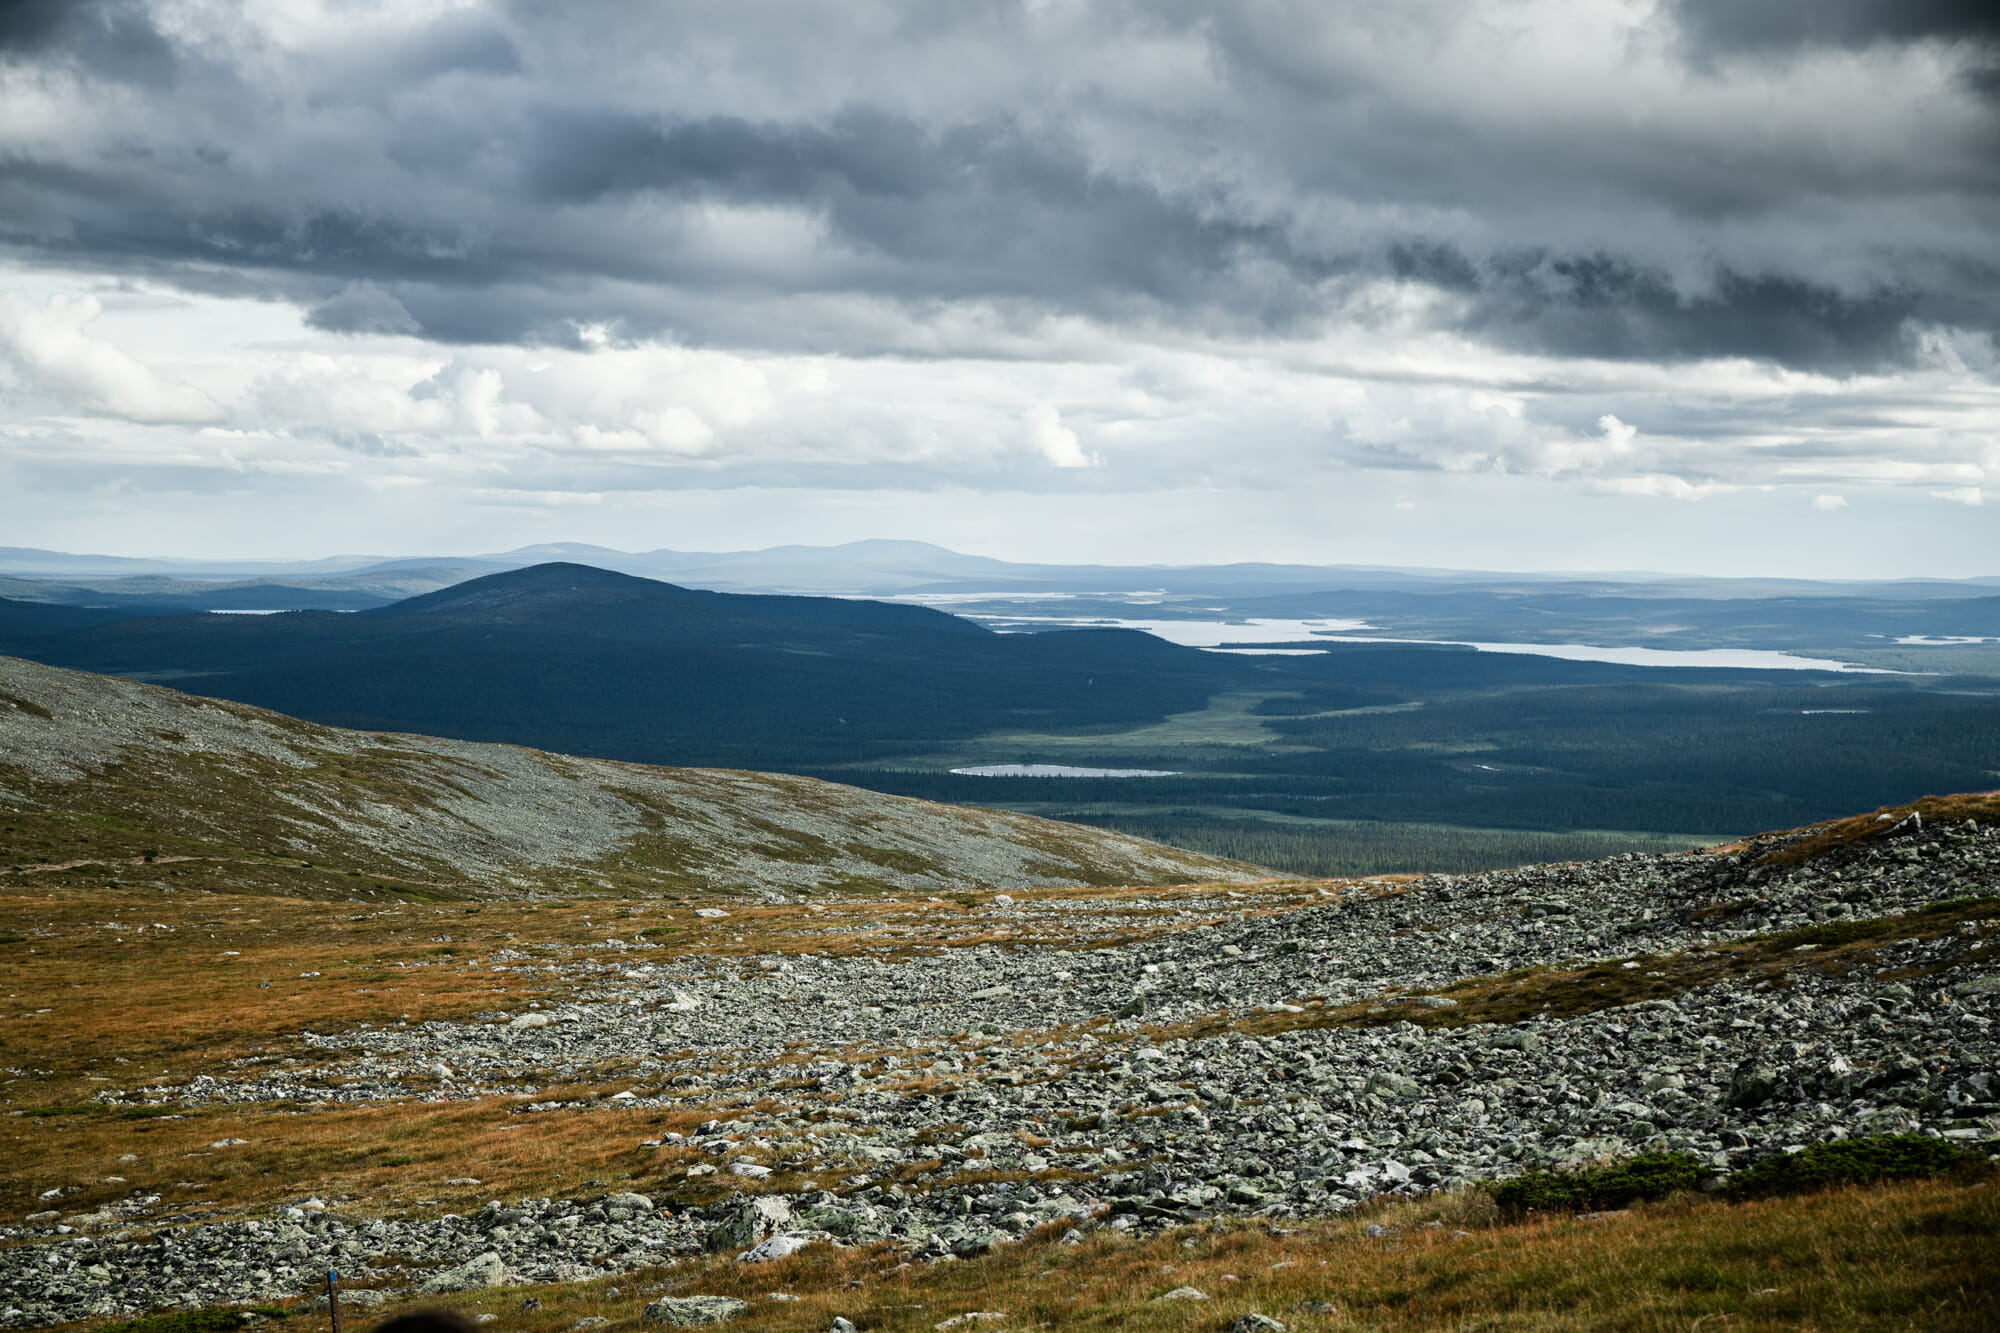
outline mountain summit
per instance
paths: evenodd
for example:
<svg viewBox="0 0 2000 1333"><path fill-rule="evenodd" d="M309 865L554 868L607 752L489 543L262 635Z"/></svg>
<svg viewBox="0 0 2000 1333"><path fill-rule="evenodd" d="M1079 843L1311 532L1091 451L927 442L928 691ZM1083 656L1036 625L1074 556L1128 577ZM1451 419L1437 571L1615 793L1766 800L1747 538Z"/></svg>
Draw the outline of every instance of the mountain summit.
<svg viewBox="0 0 2000 1333"><path fill-rule="evenodd" d="M605 612L700 614L701 595L675 585L576 563L552 562L484 576L361 614L382 619L421 617L477 624L556 624L574 626L588 622Z"/></svg>
<svg viewBox="0 0 2000 1333"><path fill-rule="evenodd" d="M968 620L925 607L858 599L738 594L689 589L670 583L569 562L554 562L488 575L361 614L383 620L422 618L431 625L537 626L626 639L673 639L731 622L793 623L983 634L990 632Z"/></svg>

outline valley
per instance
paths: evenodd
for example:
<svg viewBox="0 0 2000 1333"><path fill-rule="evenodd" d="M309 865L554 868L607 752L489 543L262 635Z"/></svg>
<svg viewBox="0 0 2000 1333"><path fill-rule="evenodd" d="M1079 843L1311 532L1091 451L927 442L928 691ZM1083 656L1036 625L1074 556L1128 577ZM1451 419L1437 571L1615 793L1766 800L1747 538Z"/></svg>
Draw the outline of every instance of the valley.
<svg viewBox="0 0 2000 1333"><path fill-rule="evenodd" d="M1751 1226L1791 1204L1725 1199L1789 1153L1908 1141L1978 1164L1999 1140L2000 797L1940 798L1709 848L1467 874L1281 878L1067 826L1066 876L1015 859L1046 825L738 775L681 775L414 738L343 733L136 684L13 662L0 686L8 853L0 870L0 1099L0 1321L18 1328L133 1316L149 1309L262 1307L311 1324L313 1287L333 1267L361 1311L431 1299L549 1333L585 1318L668 1319L697 1296L755 1327L932 1327L961 1283L1069 1324L1013 1265L1088 1262L1125 1275L1092 1308L1159 1325L1161 1283L1129 1265L1159 1238L1215 1282L1211 1252L1319 1267L1206 1298L1308 1329L1352 1327L1370 1277L1438 1218L1446 1265L1524 1238L1484 1185L1574 1164L1664 1153L1718 1226ZM928 849L870 879L745 853L739 880L690 878L644 830L644 811L689 813L705 801L716 861L866 812L872 846ZM1993 1309L1991 1283L1967 1282L1949 1230L1924 1243L1927 1268L1959 1275L1949 1327L1973 1327ZM1700 1316L1749 1308L1734 1285L1681 1294L1665 1279L1653 1298ZM1985 1208L1990 1186L1926 1185L1890 1209ZM1784 1278L1790 1300L1852 1300L1857 1268ZM1481 1298L1524 1328L1553 1312L1520 1290ZM1810 1225L1845 1226L1843 1194ZM1119 885L1113 871L1145 865L1154 882ZM995 841L949 840L964 817Z"/></svg>
<svg viewBox="0 0 2000 1333"><path fill-rule="evenodd" d="M1754 669L1643 666L1480 651L1452 642L1310 640L1275 656L1209 651L1127 628L1049 627L1051 598L926 592L940 603L706 592L559 562L485 574L353 612L166 616L52 601L0 603L0 651L244 702L333 726L513 744L628 763L785 772L883 792L1090 823L1301 874L1482 870L1541 859L1682 848L2000 781L2000 691L1982 645L1897 646L1924 661L1885 670ZM1416 639L1453 628L1570 643L1664 638L1626 623L1731 624L1735 631L1685 638L1689 650L1797 650L1842 663L1878 651L1826 627L1849 621L1912 631L1982 625L1988 600L1954 587L1874 598L1614 596L1601 589L1510 589L1247 595L1214 590L1119 599L1062 593L1067 619L1143 620L1159 629L1229 613L1203 640L1258 634L1309 606L1366 612L1346 620ZM952 770L1015 764L1174 773L1137 779L967 776Z"/></svg>

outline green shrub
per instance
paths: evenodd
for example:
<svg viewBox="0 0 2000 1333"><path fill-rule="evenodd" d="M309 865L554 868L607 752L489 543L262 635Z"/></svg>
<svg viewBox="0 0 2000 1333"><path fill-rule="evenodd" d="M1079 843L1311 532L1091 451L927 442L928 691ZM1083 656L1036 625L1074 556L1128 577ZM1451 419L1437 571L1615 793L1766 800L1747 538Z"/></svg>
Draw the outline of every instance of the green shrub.
<svg viewBox="0 0 2000 1333"><path fill-rule="evenodd" d="M1984 1153L1948 1141L1917 1135L1897 1135L1853 1139L1813 1145L1798 1153L1769 1157L1731 1176L1728 1191L1735 1198L1750 1198L1805 1193L1840 1185L1929 1178L1977 1171L1985 1165Z"/></svg>
<svg viewBox="0 0 2000 1333"><path fill-rule="evenodd" d="M144 1316L104 1326L96 1333L223 1333L241 1328L251 1322L244 1312L236 1309L210 1308L195 1310L166 1312Z"/></svg>
<svg viewBox="0 0 2000 1333"><path fill-rule="evenodd" d="M1700 1162L1689 1154L1668 1152L1646 1154L1606 1164L1533 1171L1509 1180L1484 1185L1503 1213L1516 1216L1533 1211L1597 1211L1624 1207L1634 1202L1658 1200L1697 1187L1706 1173Z"/></svg>

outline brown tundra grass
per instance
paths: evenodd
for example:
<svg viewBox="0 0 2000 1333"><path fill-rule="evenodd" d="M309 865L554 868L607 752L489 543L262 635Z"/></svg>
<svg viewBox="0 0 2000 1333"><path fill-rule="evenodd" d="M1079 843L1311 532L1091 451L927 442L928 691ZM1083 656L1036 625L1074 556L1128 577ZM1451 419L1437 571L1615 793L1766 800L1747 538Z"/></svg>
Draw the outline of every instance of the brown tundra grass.
<svg viewBox="0 0 2000 1333"><path fill-rule="evenodd" d="M1061 1224L972 1260L912 1264L884 1247L841 1249L819 1244L786 1261L749 1267L721 1255L578 1286L500 1289L429 1301L470 1315L493 1314L498 1330L561 1333L586 1316L606 1317L605 1333L640 1329L643 1305L661 1295L728 1294L751 1304L729 1327L757 1333L821 1333L840 1315L866 1333L926 1333L947 1320L977 1310L1002 1317L957 1325L962 1329L1049 1329L1135 1333L1223 1333L1245 1314L1263 1313L1298 1333L1681 1333L1688 1330L1910 1330L1925 1333L1988 1333L2000 1325L2000 1271L1990 1252L2000 1228L2000 1195L1991 1184L1924 1183L1742 1204L1684 1199L1595 1218L1502 1223L1481 1194L1396 1203L1353 1216L1284 1227L1244 1220L1180 1228L1141 1241L1098 1230L1076 1246L1060 1244ZM287 1333L328 1333L327 1316L300 1308L284 1326ZM349 1313L345 1327L363 1330L382 1316ZM1161 1299L1190 1286L1207 1299Z"/></svg>
<svg viewBox="0 0 2000 1333"><path fill-rule="evenodd" d="M683 1172L693 1149L640 1149L639 1142L729 1111L699 1089L671 1109L514 1114L520 1099L422 1100L302 1113L283 1107L215 1107L157 1116L103 1108L96 1093L211 1075L329 1061L296 1040L302 1026L322 1033L563 1003L578 987L615 985L606 971L492 971L489 958L504 947L569 969L608 936L660 944L654 960L694 955L729 970L757 952L900 953L990 940L1075 946L1185 929L1219 914L1280 912L1336 895L1400 892L1401 882L1046 891L1015 898L1087 897L1104 904L1090 939L990 913L983 897L926 901L885 895L766 907L719 899L729 918L695 918L690 900L582 898L566 902L331 902L288 894L289 876L329 872L265 861L252 892L205 863L175 863L171 891L56 882L40 869L0 878L0 1215L16 1221L48 1185L102 1181L60 1205L81 1212L140 1188L163 1195L178 1220L227 1215L316 1192L345 1214L475 1209L487 1199L638 1189L696 1201ZM743 1266L721 1256L569 1288L508 1289L448 1298L466 1312L496 1314L495 1329L556 1333L593 1314L634 1330L644 1302L666 1293L729 1293L753 1302L736 1327L818 1333L842 1315L864 1329L920 1333L967 1311L1004 1311L1003 1327L1219 1333L1253 1310L1303 1333L1356 1330L2000 1329L1997 1187L1935 1183L1742 1204L1688 1199L1598 1219L1502 1224L1478 1195L1388 1205L1354 1216L1287 1227L1240 1219L1135 1241L1103 1230L1065 1247L1059 1226L970 1261L909 1265L887 1249L815 1247L778 1265ZM1471 980L1439 1021L1618 1002L1594 969ZM1747 943L1653 962L1668 988L1778 965ZM614 1060L565 1086L526 1070L543 1099L580 1100L630 1086ZM1249 1026L1385 1021L1384 1014L1309 1003L1302 1013L1251 1017ZM1852 964L1876 942L1853 930L1785 967ZM1866 838L1884 823L1871 817L1815 831L1830 845ZM326 1333L325 1317L298 1307L285 1333ZM1956 930L1956 905L1910 926ZM1177 1287L1196 1287L1208 1300L1159 1301ZM804 1089L767 1088L768 1110ZM1987 798L1968 798L1982 819L2000 815ZM1926 819L1972 813L1930 804ZM347 1333L375 1322L350 1311Z"/></svg>
<svg viewBox="0 0 2000 1333"><path fill-rule="evenodd" d="M692 955L732 968L745 956L774 951L894 956L920 948L973 945L994 937L986 897L939 900L876 897L774 907L719 899L730 917L696 918L692 902L598 898L559 902L344 902L189 887L190 874L171 891L34 884L35 876L0 877L0 1218L17 1221L47 1187L97 1181L61 1203L64 1211L86 1211L140 1188L188 1206L187 1216L217 1216L311 1193L385 1211L391 1199L458 1207L496 1197L588 1192L591 1179L642 1189L670 1179L683 1199L736 1190L733 1176L698 1187L683 1177L694 1150L639 1150L638 1143L731 1111L690 1089L682 1111L510 1114L526 1099L420 1100L300 1113L291 1106L211 1106L158 1117L101 1107L95 1096L208 1075L303 1074L339 1056L298 1042L302 1027L321 1034L562 1004L579 988L610 986L616 969L493 972L490 957L503 948L571 970L608 936L657 944L651 960ZM1114 907L1098 927L1121 939L1194 925L1180 904L1217 895L1212 885L1176 888L1048 890L1015 899L1087 897ZM574 1101L631 1087L619 1061L606 1062L581 1084L522 1069L541 1099ZM1268 912L1316 899L1318 887L1294 881L1230 889L1233 910ZM318 868L272 866L270 874L318 873ZM449 1085L419 1086L420 1097L449 1092ZM209 1145L232 1137L248 1143L219 1151ZM478 1188L445 1186L460 1177L480 1180Z"/></svg>

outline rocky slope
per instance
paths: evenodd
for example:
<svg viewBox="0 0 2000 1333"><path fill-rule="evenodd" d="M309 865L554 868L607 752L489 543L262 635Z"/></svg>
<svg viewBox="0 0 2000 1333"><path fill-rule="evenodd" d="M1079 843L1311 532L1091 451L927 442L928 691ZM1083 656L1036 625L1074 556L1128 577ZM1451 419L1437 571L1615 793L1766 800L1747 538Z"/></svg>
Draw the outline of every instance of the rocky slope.
<svg viewBox="0 0 2000 1333"><path fill-rule="evenodd" d="M894 797L802 778L734 771L673 769L565 757L509 746L347 731L171 690L0 657L0 807L16 826L0 845L0 863L23 875L66 864L116 874L121 867L182 859L237 867L234 884L332 896L497 897L538 890L779 895L830 890L1016 889L1050 885L1156 883L1266 876L1257 868L1103 831L1022 816Z"/></svg>
<svg viewBox="0 0 2000 1333"><path fill-rule="evenodd" d="M2000 1147L2000 799L1961 798L1707 852L1409 881L1303 886L1279 901L1205 890L1157 899L1156 928L1136 939L1109 926L1149 899L1001 895L979 910L986 930L1067 944L961 943L915 926L891 948L843 949L839 928L808 912L740 957L615 937L565 955L501 945L482 963L498 974L566 976L567 999L461 1021L302 1034L287 1072L254 1062L227 1074L105 1095L118 1104L183 1109L265 1103L302 1114L331 1105L491 1099L524 1126L579 1123L644 1148L649 1164L631 1183L572 1198L499 1200L455 1214L286 1197L261 1216L175 1227L145 1192L88 1214L64 1213L62 1183L0 1233L0 1318L15 1326L157 1306L297 1294L331 1265L381 1296L646 1271L706 1247L765 1257L809 1243L886 1239L920 1257L973 1253L1060 1218L1080 1227L1146 1228L1238 1210L1281 1218L1349 1208L1375 1195L1449 1189L1547 1164L1666 1149L1695 1153L1721 1177L1765 1156L1844 1137L1911 1132ZM616 1093L588 1086L611 1056L637 1058ZM653 1130L670 1113L685 1132Z"/></svg>

